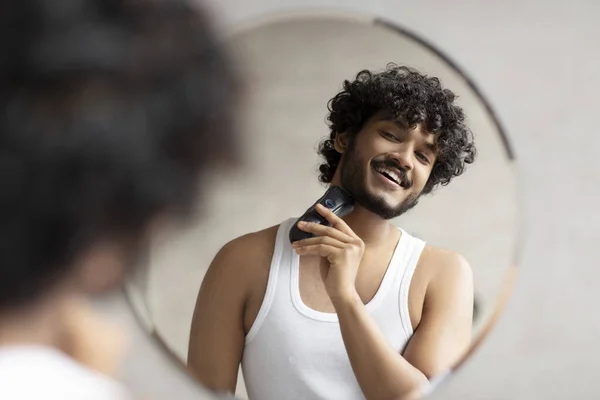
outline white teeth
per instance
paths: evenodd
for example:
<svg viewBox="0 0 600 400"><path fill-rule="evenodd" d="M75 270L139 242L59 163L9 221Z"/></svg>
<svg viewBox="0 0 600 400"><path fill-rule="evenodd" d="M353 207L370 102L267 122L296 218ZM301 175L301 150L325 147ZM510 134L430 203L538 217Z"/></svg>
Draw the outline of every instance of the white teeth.
<svg viewBox="0 0 600 400"><path fill-rule="evenodd" d="M388 170L387 172L390 177L392 177L396 183L399 183L400 181L400 179L396 173Z"/></svg>
<svg viewBox="0 0 600 400"><path fill-rule="evenodd" d="M398 175L398 174L391 170L384 168L378 168L377 171L380 172L384 173L391 177L399 186L401 182L401 178Z"/></svg>

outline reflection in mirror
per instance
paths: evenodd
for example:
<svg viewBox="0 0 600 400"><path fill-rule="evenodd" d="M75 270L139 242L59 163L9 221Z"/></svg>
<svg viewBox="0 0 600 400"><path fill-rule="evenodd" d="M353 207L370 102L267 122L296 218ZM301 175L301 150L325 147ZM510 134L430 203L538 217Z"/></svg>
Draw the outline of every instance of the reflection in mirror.
<svg viewBox="0 0 600 400"><path fill-rule="evenodd" d="M517 186L512 155L494 115L469 80L440 54L416 38L380 22L330 17L298 16L263 23L232 36L230 42L246 77L247 97L241 118L247 167L242 173L216 181L217 191L207 200L208 216L180 236L164 238L152 248L146 272L131 280L128 291L147 328L205 385L216 391L233 391L240 399L366 399L420 397L467 355L472 343L486 332L514 261L517 226ZM314 223L300 226L300 220Z"/></svg>

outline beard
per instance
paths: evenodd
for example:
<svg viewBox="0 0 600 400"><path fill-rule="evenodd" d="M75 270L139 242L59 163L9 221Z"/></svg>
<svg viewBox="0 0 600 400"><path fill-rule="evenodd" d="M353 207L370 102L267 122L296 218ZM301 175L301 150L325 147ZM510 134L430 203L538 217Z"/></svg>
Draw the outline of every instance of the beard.
<svg viewBox="0 0 600 400"><path fill-rule="evenodd" d="M341 169L341 186L351 194L356 203L384 220L389 220L398 217L416 206L419 200L420 194L411 194L401 203L395 206L389 205L383 197L370 193L366 187L366 172L364 166L365 164L357 153L354 146L350 146L345 154L344 163L340 165ZM386 161L382 161L381 164L385 165Z"/></svg>

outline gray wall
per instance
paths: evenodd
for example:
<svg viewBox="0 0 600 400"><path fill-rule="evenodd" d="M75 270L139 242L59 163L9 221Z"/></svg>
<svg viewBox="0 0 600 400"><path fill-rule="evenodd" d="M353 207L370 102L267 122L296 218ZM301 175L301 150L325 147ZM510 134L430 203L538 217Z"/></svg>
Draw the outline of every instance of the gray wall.
<svg viewBox="0 0 600 400"><path fill-rule="evenodd" d="M521 267L515 290L505 313L485 344L464 367L431 398L458 399L593 398L600 389L600 381L594 379L600 363L593 350L600 328L600 319L593 310L598 298L594 294L598 277L595 245L600 237L598 230L600 217L593 205L597 205L599 191L594 183L600 176L595 157L600 144L596 131L596 94L600 87L598 42L600 31L595 19L600 9L598 4L582 1L565 4L529 1L495 3L457 0L408 2L396 0L342 3L347 10L368 12L387 16L435 43L449 54L477 81L497 110L512 139L519 159L521 186L524 192L524 245L520 260ZM282 0L244 2L231 0L214 4L215 13L229 26L269 10L283 10L294 6L294 2ZM159 376L145 376L144 383L140 379L140 365L131 362L123 374L133 386L150 385L150 381L159 381ZM335 0L303 1L305 6L337 6ZM152 375L153 368L146 364L147 375Z"/></svg>

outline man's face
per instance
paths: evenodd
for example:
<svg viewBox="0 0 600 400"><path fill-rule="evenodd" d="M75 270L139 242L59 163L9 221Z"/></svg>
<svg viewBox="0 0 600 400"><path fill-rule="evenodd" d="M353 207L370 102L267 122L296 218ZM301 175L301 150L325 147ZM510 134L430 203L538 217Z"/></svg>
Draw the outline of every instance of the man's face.
<svg viewBox="0 0 600 400"><path fill-rule="evenodd" d="M419 197L429 177L436 159L434 136L419 125L414 129L404 128L395 121L375 116L366 123L354 140L350 141L340 163L341 173L341 186L350 192L358 204L384 219L391 219L397 217L416 205Z"/></svg>

